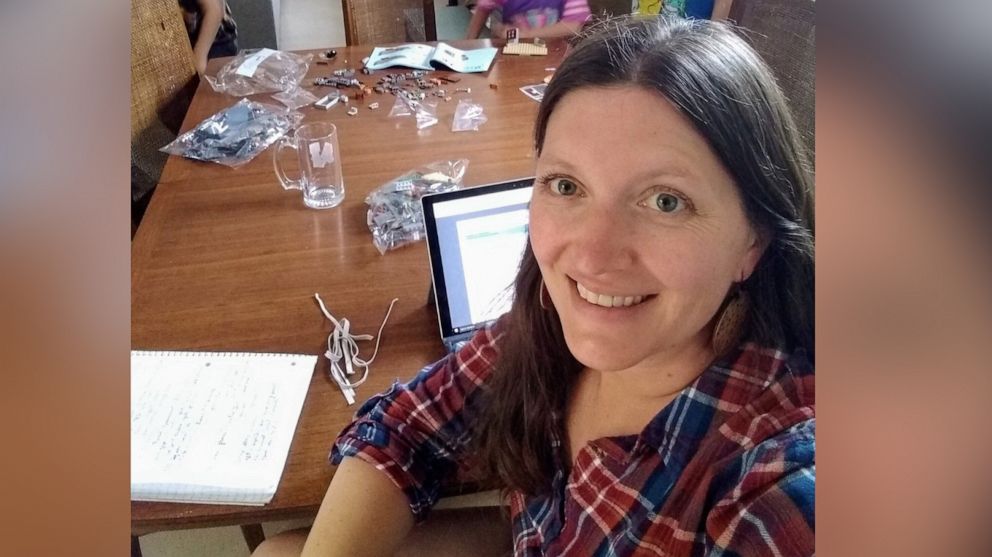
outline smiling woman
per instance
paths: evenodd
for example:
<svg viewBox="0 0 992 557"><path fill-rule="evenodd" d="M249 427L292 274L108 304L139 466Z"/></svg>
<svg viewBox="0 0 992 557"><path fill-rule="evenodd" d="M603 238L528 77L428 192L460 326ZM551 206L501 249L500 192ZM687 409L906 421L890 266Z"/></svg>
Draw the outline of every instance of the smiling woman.
<svg viewBox="0 0 992 557"><path fill-rule="evenodd" d="M498 480L506 487L511 523L502 540L517 555L812 555L814 515L813 228L810 174L793 120L767 66L729 26L706 20L623 19L607 21L580 40L548 85L536 123L537 177L530 209L530 242L520 264L511 311L458 352L423 370L413 381L369 400L334 445L331 460L340 463L303 554L391 555L415 522L425 520L443 482L468 471ZM480 555L498 529L475 530L468 524L448 531L470 544L451 553ZM368 506L393 518L386 529L365 524ZM425 529L418 529L419 547L436 556L441 545L423 544Z"/></svg>
<svg viewBox="0 0 992 557"><path fill-rule="evenodd" d="M500 357L487 381L472 435L482 468L510 487L516 554L674 554L808 555L813 553L814 436L813 325L813 210L807 158L784 98L766 65L727 25L702 21L615 20L606 22L578 44L547 87L536 124L537 181L531 206L531 241L520 266L513 309L498 328Z"/></svg>

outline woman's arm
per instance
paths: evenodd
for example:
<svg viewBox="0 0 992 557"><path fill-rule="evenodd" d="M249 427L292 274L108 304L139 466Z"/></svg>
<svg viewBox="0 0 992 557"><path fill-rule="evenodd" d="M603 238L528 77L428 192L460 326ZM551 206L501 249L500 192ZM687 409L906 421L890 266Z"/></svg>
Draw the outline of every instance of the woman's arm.
<svg viewBox="0 0 992 557"><path fill-rule="evenodd" d="M193 48L195 66L198 73L202 75L205 71L208 55L224 16L224 0L197 0L200 8L200 18L197 38Z"/></svg>
<svg viewBox="0 0 992 557"><path fill-rule="evenodd" d="M365 556L392 555L407 535L415 522L426 518L437 499L443 482L457 478L472 439L471 425L483 384L489 375L497 355L496 345L502 320L477 332L465 347L422 370L407 383L396 382L386 392L370 397L356 413L355 420L339 435L332 448L330 458L338 467L323 501L303 554L308 556L325 555Z"/></svg>
<svg viewBox="0 0 992 557"><path fill-rule="evenodd" d="M337 556L364 557L393 556L413 526L414 520L407 497L386 475L371 465L357 458L345 457L339 465L321 505L303 550L302 557L332 557Z"/></svg>

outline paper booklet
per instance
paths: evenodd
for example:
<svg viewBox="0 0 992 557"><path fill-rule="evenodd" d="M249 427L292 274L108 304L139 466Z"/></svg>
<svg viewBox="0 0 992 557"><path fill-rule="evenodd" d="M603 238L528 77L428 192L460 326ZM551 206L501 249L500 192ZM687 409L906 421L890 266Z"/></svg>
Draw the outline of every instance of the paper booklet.
<svg viewBox="0 0 992 557"><path fill-rule="evenodd" d="M460 73L475 73L487 71L497 53L497 49L493 47L488 47L470 50L460 50L443 43L438 43L436 47L430 45L412 43L391 47L376 47L364 65L371 70L377 70L397 66L426 70L436 69L445 67Z"/></svg>
<svg viewBox="0 0 992 557"><path fill-rule="evenodd" d="M285 465L289 449L318 356L282 354L131 351L131 500L138 501L263 505L273 498Z"/></svg>

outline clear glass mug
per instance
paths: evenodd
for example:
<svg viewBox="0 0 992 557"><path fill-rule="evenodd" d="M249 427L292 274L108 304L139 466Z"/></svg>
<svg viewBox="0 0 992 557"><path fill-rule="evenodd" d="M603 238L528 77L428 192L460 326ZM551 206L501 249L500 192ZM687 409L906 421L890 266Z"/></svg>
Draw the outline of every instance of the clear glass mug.
<svg viewBox="0 0 992 557"><path fill-rule="evenodd" d="M336 126L329 122L314 122L299 126L294 132L285 136L279 140L274 151L273 162L276 175L284 189L295 189L302 190L304 204L308 207L318 209L333 208L343 201L345 194ZM288 177L282 167L280 156L285 147L296 150L299 162L300 176L299 180L293 180Z"/></svg>

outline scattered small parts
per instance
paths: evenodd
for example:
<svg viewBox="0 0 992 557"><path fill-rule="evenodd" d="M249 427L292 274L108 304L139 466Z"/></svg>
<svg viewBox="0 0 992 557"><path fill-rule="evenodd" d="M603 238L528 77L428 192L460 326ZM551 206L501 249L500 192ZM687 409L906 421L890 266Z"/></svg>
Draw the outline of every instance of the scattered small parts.
<svg viewBox="0 0 992 557"><path fill-rule="evenodd" d="M347 113L349 116L353 116L357 115L359 111L357 107L353 106L352 106L348 109Z"/></svg>
<svg viewBox="0 0 992 557"><path fill-rule="evenodd" d="M450 93L441 86L446 83L458 83L461 78L457 76L445 75L432 76L431 70L414 70L403 73L394 73L381 75L373 87L359 80L356 74L370 75L374 72L366 67L358 71L348 67L333 70L330 76L314 78L313 84L317 86L326 86L341 89L354 88L353 98L362 100L372 96L386 94L401 95L412 100L423 101L429 94L447 102L451 100ZM317 106L326 110L338 102L349 103L349 97L338 91L336 96L332 93L318 102ZM455 93L471 93L471 87L457 88ZM378 109L379 103L370 103L369 108L373 110ZM498 89L498 83L490 83L489 87L494 90ZM347 114L356 115L358 110L349 109ZM328 52L321 55L326 57Z"/></svg>
<svg viewBox="0 0 992 557"><path fill-rule="evenodd" d="M333 92L320 99L314 103L316 106L324 110L328 110L344 98L347 99L347 97L338 92Z"/></svg>

